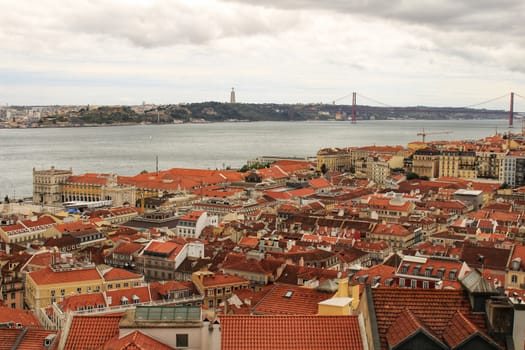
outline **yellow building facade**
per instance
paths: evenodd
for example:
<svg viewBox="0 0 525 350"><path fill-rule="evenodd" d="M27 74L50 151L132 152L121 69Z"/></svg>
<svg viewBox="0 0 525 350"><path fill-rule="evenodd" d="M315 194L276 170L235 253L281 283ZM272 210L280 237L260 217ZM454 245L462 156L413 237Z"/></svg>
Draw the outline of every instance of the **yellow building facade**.
<svg viewBox="0 0 525 350"><path fill-rule="evenodd" d="M36 309L49 306L54 302L59 302L70 296L102 291L104 284L104 280L101 274L94 266L86 267L72 267L68 264L60 264L64 266L50 267L36 271L31 272L26 275L25 294L25 304L30 309Z"/></svg>

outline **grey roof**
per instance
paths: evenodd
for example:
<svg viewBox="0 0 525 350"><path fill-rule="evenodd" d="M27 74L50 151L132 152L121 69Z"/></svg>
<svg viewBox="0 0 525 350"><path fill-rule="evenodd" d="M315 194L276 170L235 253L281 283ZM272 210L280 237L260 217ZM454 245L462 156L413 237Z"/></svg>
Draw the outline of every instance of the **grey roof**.
<svg viewBox="0 0 525 350"><path fill-rule="evenodd" d="M497 290L490 282L483 278L480 272L476 268L467 275L460 281L464 288L471 293L481 293L498 294Z"/></svg>
<svg viewBox="0 0 525 350"><path fill-rule="evenodd" d="M136 306L135 321L159 321L200 322L201 320L201 308L192 306Z"/></svg>

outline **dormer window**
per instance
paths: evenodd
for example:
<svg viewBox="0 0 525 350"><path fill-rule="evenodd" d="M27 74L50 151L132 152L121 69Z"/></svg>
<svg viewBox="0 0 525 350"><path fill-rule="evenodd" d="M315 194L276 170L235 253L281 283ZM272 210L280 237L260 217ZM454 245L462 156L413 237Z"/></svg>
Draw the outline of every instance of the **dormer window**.
<svg viewBox="0 0 525 350"><path fill-rule="evenodd" d="M132 298L133 304L138 304L140 302L140 298L137 295L133 294Z"/></svg>
<svg viewBox="0 0 525 350"><path fill-rule="evenodd" d="M406 263L408 264L404 264L402 268L402 272L403 274L407 274L408 272L408 270L410 266L410 264Z"/></svg>
<svg viewBox="0 0 525 350"><path fill-rule="evenodd" d="M443 278L444 274L446 269L442 267L443 268L439 268L437 272L437 278L441 278L439 279Z"/></svg>
<svg viewBox="0 0 525 350"><path fill-rule="evenodd" d="M418 275L420 271L421 267L421 265L416 265L413 270L413 274L412 272L413 275Z"/></svg>
<svg viewBox="0 0 525 350"><path fill-rule="evenodd" d="M457 269L454 269L450 271L449 274L449 280L454 280L456 279Z"/></svg>
<svg viewBox="0 0 525 350"><path fill-rule="evenodd" d="M128 305L129 303L129 301L127 297L126 296L122 296L121 299L121 304L124 305Z"/></svg>

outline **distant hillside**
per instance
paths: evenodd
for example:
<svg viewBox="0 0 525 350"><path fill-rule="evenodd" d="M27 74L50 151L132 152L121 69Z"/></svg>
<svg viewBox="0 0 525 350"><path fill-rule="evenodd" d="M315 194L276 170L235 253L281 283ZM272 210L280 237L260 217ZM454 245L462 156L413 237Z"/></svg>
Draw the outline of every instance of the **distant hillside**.
<svg viewBox="0 0 525 350"><path fill-rule="evenodd" d="M127 124L135 123L211 122L235 121L290 121L313 120L347 120L351 118L352 106L348 105L313 104L250 104L238 103L234 104L214 102L203 102L183 104L154 106L147 110L143 108L126 106L106 106L94 108L82 108L78 111L53 116L40 122L44 125L54 123L68 123L72 125ZM500 110L424 107L385 107L357 106L357 119L479 119L488 119L507 118L508 112Z"/></svg>

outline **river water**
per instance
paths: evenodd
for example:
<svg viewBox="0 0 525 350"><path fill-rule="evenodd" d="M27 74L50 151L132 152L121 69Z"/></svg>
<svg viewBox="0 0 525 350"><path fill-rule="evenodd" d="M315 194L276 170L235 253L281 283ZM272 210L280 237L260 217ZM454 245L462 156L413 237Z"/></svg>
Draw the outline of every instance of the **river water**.
<svg viewBox="0 0 525 350"><path fill-rule="evenodd" d="M43 170L52 166L63 169L72 168L75 175L88 172L115 173L122 175L134 175L144 170L155 171L157 155L160 170L176 167L210 169L242 166L250 159L265 155L306 157L314 156L320 148L373 145L407 145L410 141L422 140L417 134L424 129L428 133L427 140L477 139L508 130L507 120L451 120L439 121L417 120L388 120L384 121L358 121L357 125L349 122L323 121L291 122L256 122L118 126L74 128L16 129L0 129L0 200L6 195L18 197L32 196L32 169Z"/></svg>

